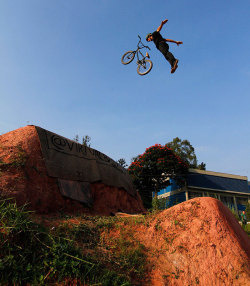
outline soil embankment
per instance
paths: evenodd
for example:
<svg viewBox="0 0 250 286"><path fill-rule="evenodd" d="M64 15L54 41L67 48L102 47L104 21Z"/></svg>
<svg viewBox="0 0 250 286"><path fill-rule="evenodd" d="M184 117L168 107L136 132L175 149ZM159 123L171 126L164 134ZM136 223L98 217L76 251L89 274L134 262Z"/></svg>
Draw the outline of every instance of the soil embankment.
<svg viewBox="0 0 250 286"><path fill-rule="evenodd" d="M229 209L218 200L207 197L193 199L175 206L160 213L152 218L152 220L147 227L141 226L134 230L136 233L135 237L145 245L148 253L152 269L149 273L151 280L150 285L212 285L250 285L250 240Z"/></svg>
<svg viewBox="0 0 250 286"><path fill-rule="evenodd" d="M144 246L146 260L146 277L143 283L137 281L136 285L153 285L157 286L170 285L219 285L250 285L250 240L229 209L218 200L212 198L204 197L190 200L156 214L146 215L138 224L136 215L129 217L124 215L124 221L119 221L114 229L108 229L102 240L102 247L96 249L109 257L110 253L120 249L104 247L110 244L114 238L123 237L125 242L131 240ZM93 207L87 207L77 201L64 197L60 192L57 179L48 175L41 149L38 135L34 126L27 126L0 136L0 194L10 198L15 198L19 205L28 203L30 209L35 211L42 218L44 214L52 218L54 214L58 212L97 215L109 215L117 212L131 213L140 213L144 211L140 197L134 197L123 189L106 185L100 182L91 183L91 192L93 199ZM129 223L125 220L135 220ZM73 218L70 225L74 224ZM119 223L121 227L117 227Z"/></svg>
<svg viewBox="0 0 250 286"><path fill-rule="evenodd" d="M144 211L143 205L139 195L132 196L122 188L118 188L113 186L107 185L101 182L91 182L90 186L93 203L91 207L87 207L75 200L64 197L60 192L58 184L58 178L48 176L44 158L41 151L41 147L38 135L35 126L26 126L0 136L0 194L8 197L15 198L19 206L20 205L27 203L31 209L39 213L54 213L58 211L68 213L79 213L83 212L91 214L106 215L120 211L131 213L139 213ZM63 167L64 162L61 162Z"/></svg>
<svg viewBox="0 0 250 286"><path fill-rule="evenodd" d="M173 285L186 286L191 285L222 286L246 286L250 285L250 240L247 235L229 209L216 199L207 197L193 199L182 203L158 213L137 216L118 213L117 221L103 229L97 256L103 258L115 260L122 252L127 266L131 263L131 273L127 274L131 276L132 285L158 286ZM137 269L132 267L139 257L143 257L145 275L137 277ZM75 220L73 218L68 221L69 226L85 223L84 219ZM53 224L57 227L61 222L57 220ZM51 220L46 221L51 228ZM117 261L117 265L124 265Z"/></svg>

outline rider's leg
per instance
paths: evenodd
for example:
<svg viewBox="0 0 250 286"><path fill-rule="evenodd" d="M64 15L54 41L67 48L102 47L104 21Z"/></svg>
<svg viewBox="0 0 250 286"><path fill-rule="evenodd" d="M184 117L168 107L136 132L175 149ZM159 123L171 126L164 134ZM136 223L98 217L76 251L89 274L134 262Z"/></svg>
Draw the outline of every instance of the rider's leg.
<svg viewBox="0 0 250 286"><path fill-rule="evenodd" d="M170 64L172 69L171 72L172 72L173 68L175 72L175 70L178 66L177 63L178 65L178 60L175 58L171 52L169 52L169 45L164 42L161 42L159 45L159 49L166 59Z"/></svg>

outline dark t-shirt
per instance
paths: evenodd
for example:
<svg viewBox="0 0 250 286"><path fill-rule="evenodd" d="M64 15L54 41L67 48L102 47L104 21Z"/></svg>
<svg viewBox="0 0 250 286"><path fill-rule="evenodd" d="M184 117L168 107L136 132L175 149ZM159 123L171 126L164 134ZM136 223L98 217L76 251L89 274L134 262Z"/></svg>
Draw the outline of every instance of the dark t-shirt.
<svg viewBox="0 0 250 286"><path fill-rule="evenodd" d="M165 44L165 40L159 32L156 31L152 33L153 38L153 42L154 42L157 48L158 50L159 48L159 44L160 42L164 42Z"/></svg>

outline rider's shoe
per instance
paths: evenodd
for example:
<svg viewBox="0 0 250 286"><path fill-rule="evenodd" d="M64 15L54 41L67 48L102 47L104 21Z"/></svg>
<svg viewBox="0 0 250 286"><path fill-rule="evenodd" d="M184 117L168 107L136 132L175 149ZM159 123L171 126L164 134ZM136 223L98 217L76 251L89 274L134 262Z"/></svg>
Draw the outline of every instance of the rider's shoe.
<svg viewBox="0 0 250 286"><path fill-rule="evenodd" d="M171 74L172 72L173 74L178 67L178 63L179 61L177 58L171 70Z"/></svg>
<svg viewBox="0 0 250 286"><path fill-rule="evenodd" d="M146 53L146 57L149 58L151 57L149 55L147 51Z"/></svg>

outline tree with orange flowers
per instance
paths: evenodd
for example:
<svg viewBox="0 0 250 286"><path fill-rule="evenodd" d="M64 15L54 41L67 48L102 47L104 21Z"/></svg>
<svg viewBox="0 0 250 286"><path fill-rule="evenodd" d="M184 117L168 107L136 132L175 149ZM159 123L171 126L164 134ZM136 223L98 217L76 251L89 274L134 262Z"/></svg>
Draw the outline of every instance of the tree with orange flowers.
<svg viewBox="0 0 250 286"><path fill-rule="evenodd" d="M129 167L128 170L132 177L133 181L139 192L144 202L146 207L148 207L151 205L152 197L152 192L154 192L156 197L159 191L170 185L170 179L174 179L176 183L181 187L184 183L184 176L187 172L188 168L188 165L166 145L164 146L157 144L146 149L146 150L143 154L136 157Z"/></svg>

